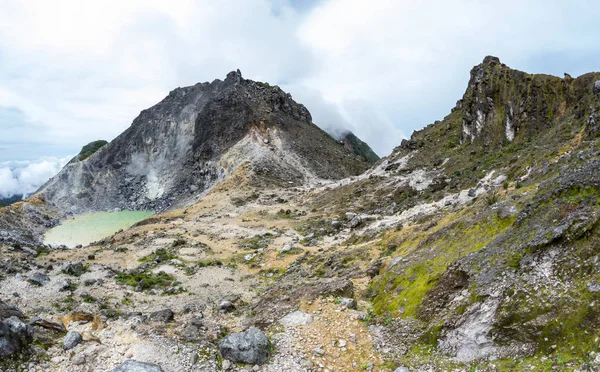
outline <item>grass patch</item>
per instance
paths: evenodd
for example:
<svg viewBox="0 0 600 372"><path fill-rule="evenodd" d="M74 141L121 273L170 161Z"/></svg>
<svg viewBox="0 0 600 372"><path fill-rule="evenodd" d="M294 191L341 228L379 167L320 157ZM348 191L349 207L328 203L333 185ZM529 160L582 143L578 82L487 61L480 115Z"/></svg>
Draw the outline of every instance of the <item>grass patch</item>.
<svg viewBox="0 0 600 372"><path fill-rule="evenodd" d="M157 274L152 272L132 273L121 272L117 274L116 279L117 283L126 285L144 290L155 288L164 288L172 285L175 280L175 278L171 275L161 272Z"/></svg>
<svg viewBox="0 0 600 372"><path fill-rule="evenodd" d="M273 234L269 233L264 234L255 236L250 238L244 239L238 242L238 248L245 250L254 250L263 249L267 248L274 238Z"/></svg>
<svg viewBox="0 0 600 372"><path fill-rule="evenodd" d="M154 262L159 263L169 261L169 260L178 258L179 257L163 248L159 248L154 252L147 256L141 258L137 261L144 263L149 262Z"/></svg>

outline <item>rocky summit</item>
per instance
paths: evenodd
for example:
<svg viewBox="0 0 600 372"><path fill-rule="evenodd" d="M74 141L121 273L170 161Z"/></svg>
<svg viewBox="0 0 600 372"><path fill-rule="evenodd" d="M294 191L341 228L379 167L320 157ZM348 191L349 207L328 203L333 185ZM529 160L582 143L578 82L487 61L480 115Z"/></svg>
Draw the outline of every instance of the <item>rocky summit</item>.
<svg viewBox="0 0 600 372"><path fill-rule="evenodd" d="M0 211L0 369L10 371L592 371L600 369L600 73L559 77L512 70L495 57L487 57L470 72L465 93L446 117L415 132L382 160L354 135L330 136L313 124L309 111L276 86L244 79L238 70L225 79L174 90L162 102L140 114L129 129L110 143L94 142L35 194ZM42 243L45 231L80 214L117 210L153 210L155 215L91 244L71 249Z"/></svg>

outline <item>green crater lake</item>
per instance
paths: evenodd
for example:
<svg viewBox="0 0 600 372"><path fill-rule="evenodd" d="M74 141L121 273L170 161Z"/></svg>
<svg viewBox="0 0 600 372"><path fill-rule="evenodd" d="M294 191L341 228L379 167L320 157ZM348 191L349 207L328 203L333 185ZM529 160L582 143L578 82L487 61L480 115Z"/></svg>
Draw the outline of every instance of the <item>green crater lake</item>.
<svg viewBox="0 0 600 372"><path fill-rule="evenodd" d="M140 221L147 218L154 213L151 211L121 211L117 212L96 212L74 217L64 221L59 225L47 231L44 237L44 243L54 246L64 245L70 248L80 245L86 246L92 242L100 240L113 234L122 229L128 228Z"/></svg>

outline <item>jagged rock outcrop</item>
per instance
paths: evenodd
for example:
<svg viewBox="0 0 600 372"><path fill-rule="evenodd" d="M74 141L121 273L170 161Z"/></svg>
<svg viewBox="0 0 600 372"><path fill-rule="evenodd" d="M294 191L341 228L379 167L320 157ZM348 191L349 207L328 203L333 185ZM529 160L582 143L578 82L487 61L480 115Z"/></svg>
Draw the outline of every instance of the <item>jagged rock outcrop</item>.
<svg viewBox="0 0 600 372"><path fill-rule="evenodd" d="M312 178L325 178L336 179L361 173L370 165L364 158L346 152L343 147L315 125L308 110L276 86L244 79L238 70L228 74L226 79L175 89L161 102L149 109L142 111L129 128L114 140L103 146L88 160L71 163L39 190L38 195L67 213L81 213L94 210L131 209L163 210L171 206L185 204L234 172L243 164L249 172L249 182L259 185L299 185Z"/></svg>
<svg viewBox="0 0 600 372"><path fill-rule="evenodd" d="M564 78L539 74L530 74L512 69L501 63L497 57L487 56L482 63L472 68L467 90L455 109L462 112L460 143L480 141L485 144L511 142L518 136L526 139L548 130L552 126L564 119L563 117L570 114L581 115L585 110L585 101L590 99L591 93L597 89L591 79L593 74L587 74L575 79L566 74ZM593 88L589 89L591 83Z"/></svg>

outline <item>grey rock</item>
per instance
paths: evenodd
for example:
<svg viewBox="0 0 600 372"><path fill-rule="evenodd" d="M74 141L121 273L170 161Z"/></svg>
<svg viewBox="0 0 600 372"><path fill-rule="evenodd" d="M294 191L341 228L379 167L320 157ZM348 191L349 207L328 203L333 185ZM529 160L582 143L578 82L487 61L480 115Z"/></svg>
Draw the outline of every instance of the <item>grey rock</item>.
<svg viewBox="0 0 600 372"><path fill-rule="evenodd" d="M165 322L165 323L173 320L174 318L174 314L172 310L170 309L164 309L162 310L156 311L152 313L149 315L149 319L156 321Z"/></svg>
<svg viewBox="0 0 600 372"><path fill-rule="evenodd" d="M36 272L27 280L31 283L38 286L42 286L50 281L50 278L46 275L40 272Z"/></svg>
<svg viewBox="0 0 600 372"><path fill-rule="evenodd" d="M350 228L354 228L358 227L361 223L362 221L360 217L361 216L354 216L350 221L348 225Z"/></svg>
<svg viewBox="0 0 600 372"><path fill-rule="evenodd" d="M80 365L85 364L86 360L85 355L83 354L77 354L71 359L71 363L74 365Z"/></svg>
<svg viewBox="0 0 600 372"><path fill-rule="evenodd" d="M286 253L292 250L293 246L292 244L286 244L280 251L281 255L282 254Z"/></svg>
<svg viewBox="0 0 600 372"><path fill-rule="evenodd" d="M596 94L600 94L600 80L596 80L598 81L595 81L593 88L593 92Z"/></svg>
<svg viewBox="0 0 600 372"><path fill-rule="evenodd" d="M71 263L66 265L61 271L65 274L78 277L80 276L87 271L87 268L80 262L78 263Z"/></svg>
<svg viewBox="0 0 600 372"><path fill-rule="evenodd" d="M357 302L355 299L351 298L343 298L340 300L340 304L345 307L349 309L356 309L357 307Z"/></svg>
<svg viewBox="0 0 600 372"><path fill-rule="evenodd" d="M0 300L0 320L4 320L4 319L12 317L23 318L25 317L23 313L16 307Z"/></svg>
<svg viewBox="0 0 600 372"><path fill-rule="evenodd" d="M409 369L406 367L405 367L402 366L397 368L393 371L396 372L409 372Z"/></svg>
<svg viewBox="0 0 600 372"><path fill-rule="evenodd" d="M109 372L163 372L160 366L155 364L147 363L129 359L124 362L119 366Z"/></svg>
<svg viewBox="0 0 600 372"><path fill-rule="evenodd" d="M66 327L63 324L63 323L46 320L39 317L36 317L32 319L29 323L31 326L35 326L51 330L55 332L62 333L67 331Z"/></svg>
<svg viewBox="0 0 600 372"><path fill-rule="evenodd" d="M247 331L228 335L221 340L218 345L219 351L224 358L237 363L256 364L263 364L269 359L269 341L266 335L261 331L255 327L251 327Z"/></svg>
<svg viewBox="0 0 600 372"><path fill-rule="evenodd" d="M345 215L347 220L349 221L353 219L353 218L357 216L357 214L353 212L347 212Z"/></svg>
<svg viewBox="0 0 600 372"><path fill-rule="evenodd" d="M595 293L600 292L600 284L591 283L589 284L588 285L588 291L592 293Z"/></svg>
<svg viewBox="0 0 600 372"><path fill-rule="evenodd" d="M64 350L69 350L75 347L80 343L82 342L82 337L80 333L72 330L67 333L63 340L62 346Z"/></svg>
<svg viewBox="0 0 600 372"><path fill-rule="evenodd" d="M403 262L403 258L399 256L397 257L392 258L388 266L389 270L390 269L402 262Z"/></svg>
<svg viewBox="0 0 600 372"><path fill-rule="evenodd" d="M20 321L17 317L14 316L0 321L0 357L5 357L20 352L32 342L34 332L32 328Z"/></svg>
<svg viewBox="0 0 600 372"><path fill-rule="evenodd" d="M229 360L225 359L224 359L222 363L222 370L225 371L229 370L230 369L232 364Z"/></svg>
<svg viewBox="0 0 600 372"><path fill-rule="evenodd" d="M318 356L322 356L326 353L325 352L322 348L317 347L313 349L312 348L312 353Z"/></svg>
<svg viewBox="0 0 600 372"><path fill-rule="evenodd" d="M498 212L498 216L500 219L504 219L512 217L518 215L519 211L517 207L513 205L503 205L499 208Z"/></svg>
<svg viewBox="0 0 600 372"><path fill-rule="evenodd" d="M476 190L474 189L470 189L468 192L468 196L471 197L475 197L476 195Z"/></svg>
<svg viewBox="0 0 600 372"><path fill-rule="evenodd" d="M311 368L315 365L314 364L312 361L303 358L300 362L300 365L304 368Z"/></svg>
<svg viewBox="0 0 600 372"><path fill-rule="evenodd" d="M285 327L292 327L294 326L308 324L313 322L313 316L304 312L300 311L295 311L278 320L278 322Z"/></svg>
<svg viewBox="0 0 600 372"><path fill-rule="evenodd" d="M235 309L235 306L230 301L226 300L225 300L220 303L219 308L218 308L220 312L226 313L231 311Z"/></svg>

